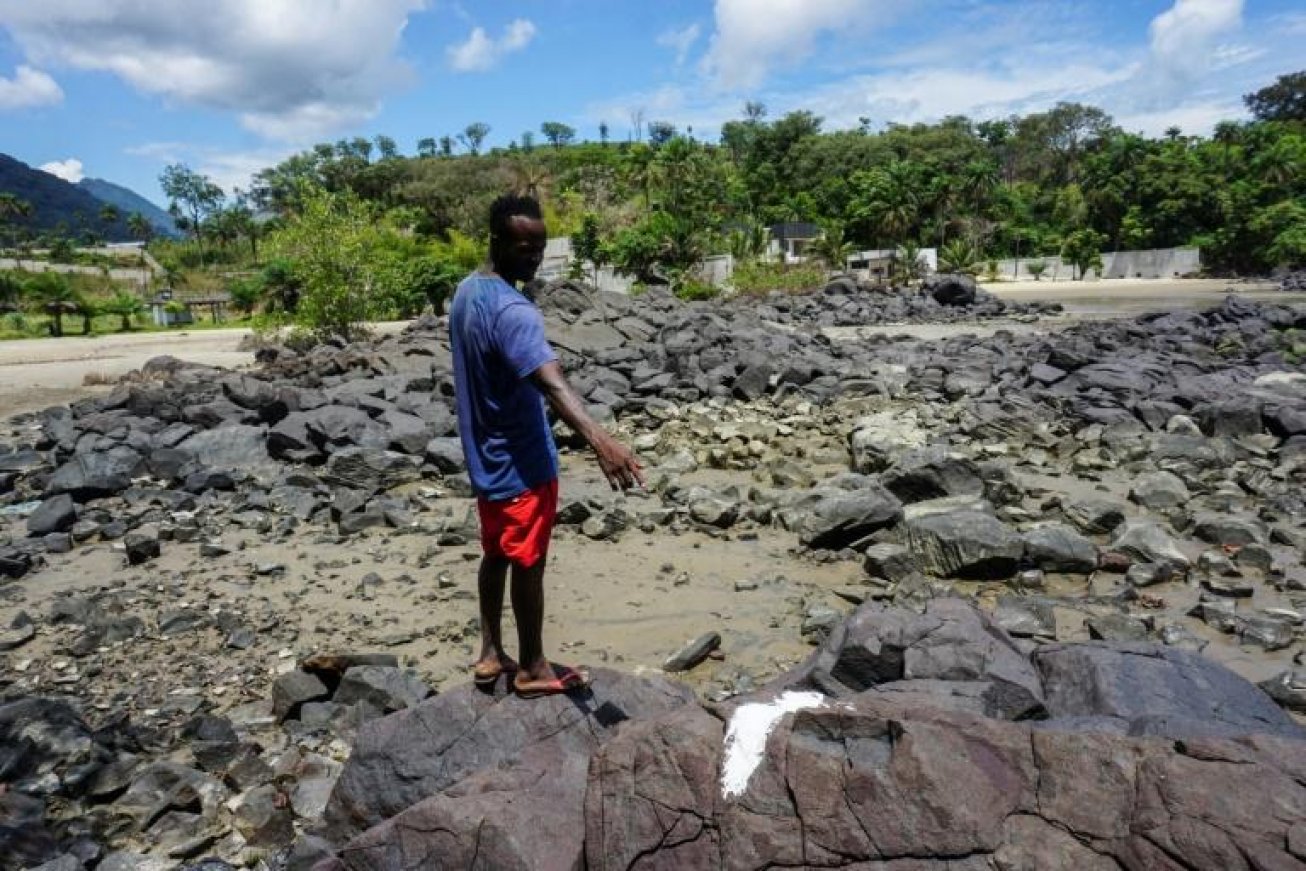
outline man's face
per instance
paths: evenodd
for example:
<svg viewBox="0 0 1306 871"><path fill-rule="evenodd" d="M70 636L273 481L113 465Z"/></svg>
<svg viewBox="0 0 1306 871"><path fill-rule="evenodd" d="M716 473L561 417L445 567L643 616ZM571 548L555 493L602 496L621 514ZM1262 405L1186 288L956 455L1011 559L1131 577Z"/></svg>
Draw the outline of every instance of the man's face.
<svg viewBox="0 0 1306 871"><path fill-rule="evenodd" d="M503 238L496 240L493 253L493 264L497 273L507 281L514 283L532 281L542 262L548 235L542 220L518 215L511 218Z"/></svg>

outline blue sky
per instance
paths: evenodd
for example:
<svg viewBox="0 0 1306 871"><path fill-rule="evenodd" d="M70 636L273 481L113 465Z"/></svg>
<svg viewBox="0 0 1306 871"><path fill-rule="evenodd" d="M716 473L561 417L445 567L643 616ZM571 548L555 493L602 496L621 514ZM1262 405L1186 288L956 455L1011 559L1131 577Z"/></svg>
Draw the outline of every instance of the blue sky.
<svg viewBox="0 0 1306 871"><path fill-rule="evenodd" d="M82 174L109 179L161 202L156 178L168 162L184 162L226 187L247 186L250 174L318 141L388 134L409 154L420 137L453 134L475 120L491 125L490 144L504 145L547 120L563 120L591 139L605 120L615 140L629 136L634 115L693 127L696 136L714 138L721 122L738 116L745 100L761 100L773 115L806 108L825 118L827 129L855 126L862 115L878 126L966 114L979 119L1044 109L1061 99L1100 104L1125 128L1156 135L1170 125L1205 134L1217 120L1243 117L1240 95L1306 66L1306 11L1297 0L1102 0L1090 3L1004 0L409 0L0 0L0 151L73 179Z"/></svg>

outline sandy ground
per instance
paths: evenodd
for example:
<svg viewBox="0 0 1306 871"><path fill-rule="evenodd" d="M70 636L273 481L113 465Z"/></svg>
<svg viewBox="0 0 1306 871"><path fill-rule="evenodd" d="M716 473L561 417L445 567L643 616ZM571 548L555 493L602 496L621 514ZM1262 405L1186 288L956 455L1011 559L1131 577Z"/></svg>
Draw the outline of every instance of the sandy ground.
<svg viewBox="0 0 1306 871"><path fill-rule="evenodd" d="M1148 311L1203 308L1217 305L1231 292L1243 297L1266 301L1306 301L1306 294L1288 294L1278 291L1274 283L1261 281L1236 281L1224 279L1112 279L1097 281L1075 282L1036 282L1030 281L982 283L984 288L998 297L1014 302L1061 302L1069 315L1081 317L1124 317Z"/></svg>
<svg viewBox="0 0 1306 871"><path fill-rule="evenodd" d="M151 358L162 355L171 355L190 362L232 368L250 365L254 360L252 352L240 350L241 343L251 333L247 328L174 332L121 333L89 337L74 336L6 341L0 342L0 421L18 413L33 411L110 391L113 380L140 367ZM374 324L377 332L398 332L407 322Z"/></svg>

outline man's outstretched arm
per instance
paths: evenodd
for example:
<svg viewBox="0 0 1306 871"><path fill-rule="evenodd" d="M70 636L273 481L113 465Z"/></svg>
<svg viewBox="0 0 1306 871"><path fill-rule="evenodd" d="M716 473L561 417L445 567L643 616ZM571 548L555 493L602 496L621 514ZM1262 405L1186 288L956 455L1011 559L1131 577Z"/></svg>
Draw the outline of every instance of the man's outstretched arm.
<svg viewBox="0 0 1306 871"><path fill-rule="evenodd" d="M645 486L641 465L631 450L618 441L588 415L580 398L570 386L557 362L551 361L542 365L531 374L531 380L546 398L557 415L585 440L594 451L601 470L613 488L624 490L636 485Z"/></svg>

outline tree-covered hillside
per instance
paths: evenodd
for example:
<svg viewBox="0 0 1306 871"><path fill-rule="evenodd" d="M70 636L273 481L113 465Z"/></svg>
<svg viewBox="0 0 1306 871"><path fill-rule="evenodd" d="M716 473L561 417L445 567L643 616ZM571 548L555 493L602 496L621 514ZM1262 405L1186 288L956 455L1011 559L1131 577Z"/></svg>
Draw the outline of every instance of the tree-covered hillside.
<svg viewBox="0 0 1306 871"><path fill-rule="evenodd" d="M11 245L17 242L49 243L58 237L89 241L97 240L126 241L134 238L127 222L127 213L116 207L105 210L107 204L83 189L51 174L31 167L6 155L0 154L0 220L0 245Z"/></svg>
<svg viewBox="0 0 1306 871"><path fill-rule="evenodd" d="M85 178L78 182L78 186L102 202L115 206L125 216L139 214L146 219L156 235L175 236L179 235L174 219L165 211L134 191L103 179L93 178Z"/></svg>
<svg viewBox="0 0 1306 871"><path fill-rule="evenodd" d="M505 148L480 154L486 131L473 124L460 136L422 139L416 157L403 157L388 137L322 144L261 173L254 194L259 204L282 215L294 214L303 183L355 195L384 209L405 209L420 233L479 235L487 202L506 189L538 193L546 203L554 233L575 233L589 214L604 258L634 274L683 270L710 248L745 247L758 226L784 221L813 221L824 227L833 247L938 246L953 263L1084 250L1128 249L1198 245L1215 272L1250 273L1306 262L1306 118L1300 117L1306 74L1295 73L1246 98L1255 120L1220 123L1211 137L1190 136L1175 128L1159 139L1126 132L1098 107L1069 103L1022 117L983 121L954 116L933 124L891 125L882 130L823 131L822 119L804 111L772 119L760 103L747 103L740 119L725 124L718 142L702 142L668 122L651 122L640 142L603 141L575 143L572 128L547 120L540 126L544 146L529 132Z"/></svg>

